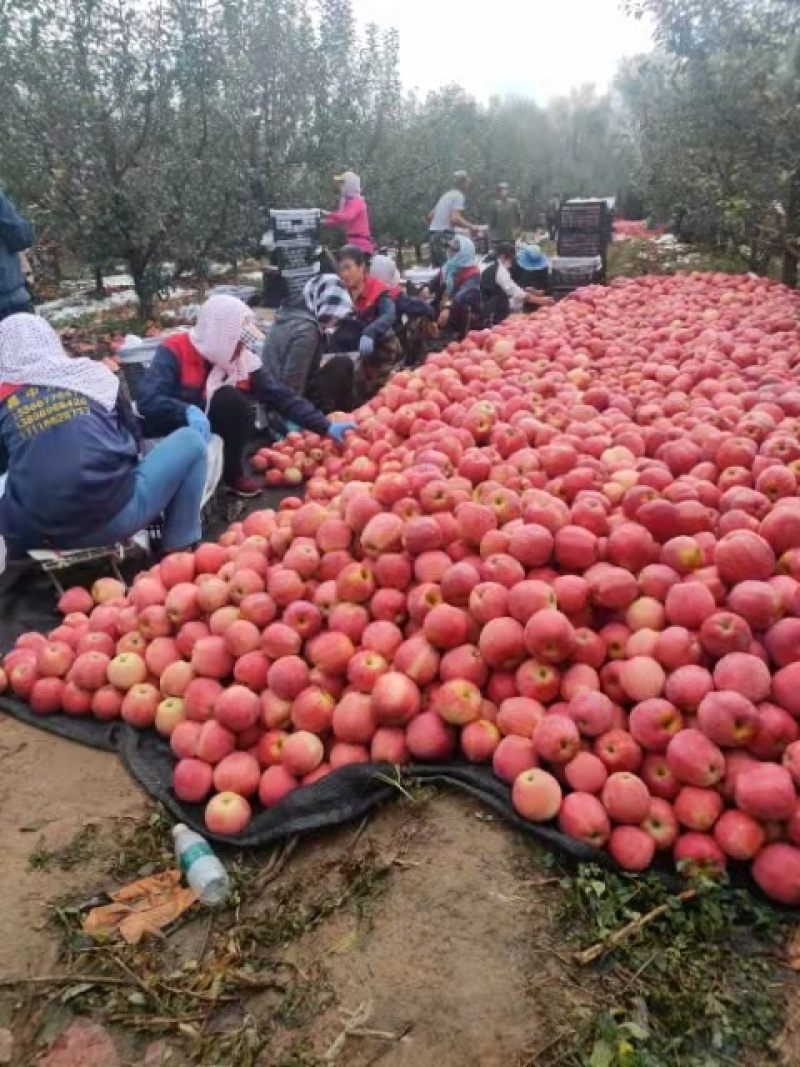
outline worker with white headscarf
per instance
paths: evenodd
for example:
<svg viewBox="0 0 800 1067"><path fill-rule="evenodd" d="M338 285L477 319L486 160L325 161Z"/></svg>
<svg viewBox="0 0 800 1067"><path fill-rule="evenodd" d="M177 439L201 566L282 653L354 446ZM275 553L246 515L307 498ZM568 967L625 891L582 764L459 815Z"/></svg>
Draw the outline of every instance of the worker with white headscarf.
<svg viewBox="0 0 800 1067"><path fill-rule="evenodd" d="M270 410L275 410L287 421L342 443L345 431L356 428L353 423L332 424L320 411L285 385L270 377L263 368L260 353L265 337L254 327L252 311L239 299L229 295L212 295L200 310L196 326L188 332L173 335L162 342L140 384L136 401L148 436L163 436L184 425L194 426L209 438L212 432L222 437L224 448L223 483L241 497L256 497L265 484L245 475L243 452L255 433L255 416L252 399L260 401Z"/></svg>
<svg viewBox="0 0 800 1067"><path fill-rule="evenodd" d="M371 236L369 215L366 201L362 194L360 177L352 171L347 171L335 177L334 181L341 186L341 196L338 210L333 212L322 212L322 222L324 226L338 228L344 231L345 245L358 247L369 256L375 251L375 245Z"/></svg>
<svg viewBox="0 0 800 1067"><path fill-rule="evenodd" d="M0 322L0 457L7 472L6 489L0 501L0 529L12 558L19 558L32 549L71 549L100 547L124 540L163 516L162 548L170 552L192 546L201 536L200 511L206 476L206 442L196 429L186 426L167 437L139 463L136 421L113 372L100 362L68 356L54 330L43 319L22 312Z"/></svg>

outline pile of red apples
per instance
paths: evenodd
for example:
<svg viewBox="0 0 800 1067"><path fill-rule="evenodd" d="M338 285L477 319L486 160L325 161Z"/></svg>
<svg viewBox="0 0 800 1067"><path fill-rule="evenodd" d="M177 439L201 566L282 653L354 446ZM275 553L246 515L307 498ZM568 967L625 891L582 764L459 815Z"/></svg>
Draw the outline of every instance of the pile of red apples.
<svg viewBox="0 0 800 1067"><path fill-rule="evenodd" d="M581 291L550 309L468 337L413 371L400 372L361 412L343 450L313 435L293 434L265 454L271 470L309 474L305 496L253 514L212 543L167 558L124 588L110 578L62 597L63 624L47 636L26 633L3 662L9 687L36 711L117 719L167 735L176 758L174 791L185 802L204 803L206 826L215 833L239 834L257 806L278 806L287 795L350 763L464 760L490 766L509 786L515 811L526 820L555 823L569 837L607 851L625 870L643 870L664 850L684 872L722 873L729 861L750 864L756 883L776 901L800 904L800 409L798 297L779 285L751 277L688 275L627 280Z"/></svg>

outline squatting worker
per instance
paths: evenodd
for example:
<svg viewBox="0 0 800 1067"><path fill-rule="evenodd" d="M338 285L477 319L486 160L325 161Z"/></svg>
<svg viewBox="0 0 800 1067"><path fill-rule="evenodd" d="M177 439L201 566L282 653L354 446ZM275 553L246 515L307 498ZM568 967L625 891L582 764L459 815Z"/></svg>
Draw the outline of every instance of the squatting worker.
<svg viewBox="0 0 800 1067"><path fill-rule="evenodd" d="M0 533L5 538L10 558L20 558L33 548L71 549L100 547L126 540L163 515L162 549L169 552L193 546L201 537L200 513L206 478L207 445L202 435L186 424L175 430L139 461L137 422L113 372L100 362L68 356L52 326L39 317L22 312L0 322L0 465L8 472L5 491L0 501Z"/></svg>
<svg viewBox="0 0 800 1067"><path fill-rule="evenodd" d="M501 323L512 313L521 312L531 305L539 305L543 300L543 295L528 291L514 281L512 274L515 258L515 248L513 244L500 242L497 246L492 259L481 268L481 298L484 326L492 326Z"/></svg>
<svg viewBox="0 0 800 1067"><path fill-rule="evenodd" d="M461 228L475 234L480 227L468 221L463 214L466 206L466 195L471 183L468 175L464 170L455 172L452 188L443 194L428 217L429 223L429 239L431 266L443 267L448 255L448 248L455 234L456 228Z"/></svg>
<svg viewBox="0 0 800 1067"><path fill-rule="evenodd" d="M472 240L461 235L455 235L447 246L448 256L439 276L434 283L435 305L438 312L438 325L446 334L459 340L463 339L470 330L482 328L483 324L481 300L481 274Z"/></svg>
<svg viewBox="0 0 800 1067"><path fill-rule="evenodd" d="M252 326L252 312L244 302L230 295L217 295L209 298L200 310L195 328L173 335L162 342L139 385L137 403L147 436L164 436L185 425L194 427L208 440L213 432L222 438L224 446L223 482L234 493L243 497L255 497L264 487L263 483L245 475L244 451L256 432L252 398L262 402L268 410L276 410L284 419L323 436L329 436L341 443L346 430L356 428L354 423L332 423L307 400L267 374L260 356L245 344L248 332L252 333L260 350L264 339Z"/></svg>
<svg viewBox="0 0 800 1067"><path fill-rule="evenodd" d="M273 325L267 334L263 349L262 362L269 376L308 398L323 413L350 411L354 405L354 363L348 356L331 354L330 341L343 321L354 319L355 309L350 294L336 274L320 274L310 279L305 285L302 296L279 309Z"/></svg>
<svg viewBox="0 0 800 1067"><path fill-rule="evenodd" d="M369 273L366 255L358 248L346 246L338 255L339 277L347 290L355 309L354 318L343 319L332 338L332 347L338 352L359 351L358 388L360 403L370 398L385 384L392 372L402 363L403 353L395 328L397 321L397 310L389 285Z"/></svg>

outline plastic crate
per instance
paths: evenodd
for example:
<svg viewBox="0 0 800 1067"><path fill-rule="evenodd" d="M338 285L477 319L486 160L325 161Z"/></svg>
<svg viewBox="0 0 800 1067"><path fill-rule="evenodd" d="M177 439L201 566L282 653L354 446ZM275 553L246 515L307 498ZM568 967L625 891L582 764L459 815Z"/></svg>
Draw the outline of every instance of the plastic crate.
<svg viewBox="0 0 800 1067"><path fill-rule="evenodd" d="M559 230L557 245L557 255L560 257L575 258L601 256L607 255L608 237L604 231L593 232L576 230L563 230Z"/></svg>
<svg viewBox="0 0 800 1067"><path fill-rule="evenodd" d="M309 242L299 241L290 241L276 246L274 253L275 262L281 271L305 269L312 265L316 257L316 245Z"/></svg>
<svg viewBox="0 0 800 1067"><path fill-rule="evenodd" d="M319 241L320 221L321 215L319 209L272 209L270 213L271 228L277 245L286 242L302 241L307 244L317 245Z"/></svg>
<svg viewBox="0 0 800 1067"><path fill-rule="evenodd" d="M135 400L139 383L147 368L151 365L157 349L166 338L185 331L184 327L174 330L166 331L161 335L141 339L138 343L124 346L116 353L115 359L119 363L130 397Z"/></svg>
<svg viewBox="0 0 800 1067"><path fill-rule="evenodd" d="M598 231L607 229L609 213L607 200L601 199L592 199L580 201L569 201L562 205L560 213L560 229L565 230Z"/></svg>
<svg viewBox="0 0 800 1067"><path fill-rule="evenodd" d="M280 273L286 284L289 299L294 299L302 295L303 290L306 284L317 273L315 266L307 266L309 267L296 268L285 270Z"/></svg>
<svg viewBox="0 0 800 1067"><path fill-rule="evenodd" d="M137 395L139 384L147 369L151 365L158 347L161 342L161 338L148 338L139 345L134 347L121 349L116 355L116 359L120 366L129 395L134 401Z"/></svg>
<svg viewBox="0 0 800 1067"><path fill-rule="evenodd" d="M603 265L600 255L591 257L553 257L550 262L551 277L551 284L556 287L561 286L575 286L596 283L602 277Z"/></svg>

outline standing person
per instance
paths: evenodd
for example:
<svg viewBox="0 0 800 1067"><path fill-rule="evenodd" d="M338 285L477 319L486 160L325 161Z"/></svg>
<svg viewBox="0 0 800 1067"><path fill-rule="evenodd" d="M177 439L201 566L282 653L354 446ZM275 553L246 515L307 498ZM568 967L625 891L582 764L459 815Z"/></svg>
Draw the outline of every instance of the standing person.
<svg viewBox="0 0 800 1067"><path fill-rule="evenodd" d="M201 537L201 507L206 478L206 441L196 430L185 425L164 439L139 463L136 420L114 374L103 363L67 355L56 333L45 320L25 312L7 317L0 325L0 450L8 476L0 504L0 529L12 558L21 558L28 550L42 548L69 549L101 547L129 538L163 515L162 549L169 552L190 547Z"/></svg>
<svg viewBox="0 0 800 1067"><path fill-rule="evenodd" d="M549 200L546 213L546 218L549 240L552 241L557 241L560 218L561 201L558 196L554 196Z"/></svg>
<svg viewBox="0 0 800 1067"><path fill-rule="evenodd" d="M374 252L375 246L371 236L369 217L366 201L362 195L360 177L353 172L347 171L341 175L335 177L334 181L341 184L341 196L338 210L334 212L322 212L322 225L328 227L337 227L344 231L346 245L359 248L368 256Z"/></svg>
<svg viewBox="0 0 800 1067"><path fill-rule="evenodd" d="M455 234L456 227L460 227L472 233L477 232L480 228L466 219L463 214L466 206L466 195L471 183L468 175L464 170L454 173L452 188L441 196L433 211L428 215L429 225L429 239L431 266L442 267L447 259L447 248Z"/></svg>
<svg viewBox="0 0 800 1067"><path fill-rule="evenodd" d="M153 361L141 380L137 400L146 436L160 437L186 425L197 428L208 441L212 432L222 437L224 448L223 482L231 491L242 497L254 497L262 490L264 484L244 476L244 451L255 432L255 419L251 397L261 401L288 421L341 443L346 430L355 428L354 422L333 424L306 400L281 383L270 378L263 368L261 358L245 346L244 333L251 329L252 312L241 300L228 294L209 297L200 310L195 328L166 338L156 351Z"/></svg>
<svg viewBox="0 0 800 1067"><path fill-rule="evenodd" d="M32 246L35 238L33 227L4 194L0 191L0 320L10 315L21 312L32 313L34 309L31 296L26 286L20 254Z"/></svg>
<svg viewBox="0 0 800 1067"><path fill-rule="evenodd" d="M522 216L519 201L509 196L509 184L505 182L499 182L496 187L495 197L490 211L489 230L490 239L495 246L499 243L514 243L520 236L522 229Z"/></svg>
<svg viewBox="0 0 800 1067"><path fill-rule="evenodd" d="M353 405L354 363L346 354L326 358L329 339L343 321L355 316L355 309L349 294L336 274L322 274L311 278L304 288L302 298L278 310L273 326L267 333L262 356L263 366L270 377L309 399L323 413L350 410Z"/></svg>
<svg viewBox="0 0 800 1067"><path fill-rule="evenodd" d="M372 397L385 383L392 371L402 363L403 352L394 330L397 316L396 307L387 284L368 273L366 256L360 248L347 246L338 255L339 275L349 294L355 308L355 318L344 320L333 337L334 349L340 352L358 350L360 354L359 385L362 400Z"/></svg>

